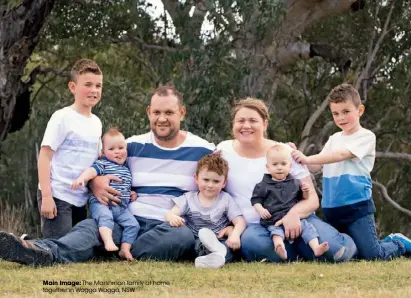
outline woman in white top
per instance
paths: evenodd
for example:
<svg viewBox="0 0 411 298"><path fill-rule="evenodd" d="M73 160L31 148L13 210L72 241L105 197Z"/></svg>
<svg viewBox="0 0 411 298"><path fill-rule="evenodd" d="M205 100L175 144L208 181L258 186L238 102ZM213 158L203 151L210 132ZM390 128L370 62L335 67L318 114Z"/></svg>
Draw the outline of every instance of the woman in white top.
<svg viewBox="0 0 411 298"><path fill-rule="evenodd" d="M240 208L247 223L247 228L241 238L241 252L246 261L260 261L264 259L273 262L278 262L282 261L274 251L273 242L267 229L259 224L260 216L253 208L250 201L255 185L261 181L266 172L266 151L277 142L265 138L269 118L268 110L263 101L251 98L247 98L238 102L235 106L233 112L233 133L234 139L221 142L217 147L228 162L229 166L228 182L226 188ZM298 203L282 218L286 239L295 240L292 245L287 240L286 245L288 260L295 260L298 255L308 260L314 259L314 255L311 249L299 236L301 232L300 218L306 218L318 230L320 243L327 241L329 245L329 251L320 258L330 261L347 261L358 251L353 241L348 235L340 233L334 228L317 217L313 213L319 206L319 200L314 188L308 169L293 160L290 174L297 179L311 187L309 198Z"/></svg>

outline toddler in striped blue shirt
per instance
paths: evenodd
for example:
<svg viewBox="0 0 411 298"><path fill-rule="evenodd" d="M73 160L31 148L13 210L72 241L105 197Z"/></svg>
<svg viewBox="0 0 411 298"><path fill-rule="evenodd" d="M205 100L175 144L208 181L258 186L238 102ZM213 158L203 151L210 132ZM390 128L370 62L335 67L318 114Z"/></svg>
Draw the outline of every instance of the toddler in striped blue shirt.
<svg viewBox="0 0 411 298"><path fill-rule="evenodd" d="M129 202L136 199L135 193L132 194L131 190L132 176L130 171L125 163L127 158L127 146L123 134L117 129L111 128L104 134L102 139L103 145L103 155L102 159L98 160L89 168L84 171L72 185L74 189L82 185L84 186L87 182L97 176L106 175L114 175L121 179L121 181L111 181L110 186L120 192L121 203L117 206L113 205L105 205L99 202L93 194L89 204L91 217L97 221L100 235L104 243L106 251L117 251L118 248L113 241L112 232L114 226L114 222L118 223L123 229L119 256L124 259L131 261L133 257L130 251L133 243L137 237L140 228L139 224L127 207Z"/></svg>

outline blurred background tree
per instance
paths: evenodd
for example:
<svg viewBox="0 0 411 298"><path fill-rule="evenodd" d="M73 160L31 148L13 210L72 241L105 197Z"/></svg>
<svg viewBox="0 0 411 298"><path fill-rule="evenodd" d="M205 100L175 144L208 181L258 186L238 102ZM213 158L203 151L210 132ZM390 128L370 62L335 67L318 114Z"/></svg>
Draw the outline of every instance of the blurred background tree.
<svg viewBox="0 0 411 298"><path fill-rule="evenodd" d="M343 82L351 83L358 88L367 109L361 123L377 135L377 160L372 175L374 182L374 197L377 207L377 224L381 235L396 231L411 234L411 186L411 111L410 104L411 60L410 55L411 37L406 33L411 27L411 1L299 0L278 1L252 0L237 1L185 0L117 0L57 0L38 35L38 43L23 65L19 80L30 92L30 116L19 131L11 133L1 143L0 175L1 199L0 228L13 220L20 223L9 225L19 232L38 233L38 215L36 199L37 177L37 155L48 119L55 110L71 104L72 98L67 88L68 71L75 60L85 56L98 62L104 73L104 84L102 100L94 110L103 122L104 128L115 125L121 128L127 136L142 133L149 129L145 113L152 87L171 82L183 93L188 111L183 127L215 143L230 138L230 109L236 100L248 96L260 97L269 105L271 117L268 136L279 141L292 141L307 154L319 153L329 135L336 131L325 98L332 87ZM8 1L7 5L0 6L4 17L30 1ZM14 116L26 114L18 105L21 97L16 94ZM317 189L321 195L321 175L316 175ZM0 94L1 103L12 102ZM4 137L11 131L10 122ZM2 26L2 34L9 27Z"/></svg>

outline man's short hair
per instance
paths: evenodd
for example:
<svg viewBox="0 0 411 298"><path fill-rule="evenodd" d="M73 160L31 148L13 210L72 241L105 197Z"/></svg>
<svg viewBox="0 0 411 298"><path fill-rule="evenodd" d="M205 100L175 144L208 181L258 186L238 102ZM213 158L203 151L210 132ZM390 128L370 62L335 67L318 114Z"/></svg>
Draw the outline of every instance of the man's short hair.
<svg viewBox="0 0 411 298"><path fill-rule="evenodd" d="M358 92L352 85L343 83L333 88L327 97L328 99L328 104L335 103L350 101L357 107L361 106L361 101L360 96Z"/></svg>
<svg viewBox="0 0 411 298"><path fill-rule="evenodd" d="M88 59L83 58L78 60L74 63L74 64L71 70L70 77L71 81L76 81L78 75L84 74L87 73L92 73L96 75L102 75L102 71L101 70L95 61Z"/></svg>
<svg viewBox="0 0 411 298"><path fill-rule="evenodd" d="M181 92L179 92L175 86L171 84L166 84L168 85L163 85L158 87L153 91L151 93L150 99L155 95L162 96L166 96L173 95L177 97L179 106L183 106L184 105L183 100L183 96Z"/></svg>
<svg viewBox="0 0 411 298"><path fill-rule="evenodd" d="M102 139L103 149L104 147L104 143L105 137L110 136L108 137L121 136L125 137L124 136L120 130L116 127L111 127L103 134Z"/></svg>
<svg viewBox="0 0 411 298"><path fill-rule="evenodd" d="M225 176L225 180L227 179L228 171L228 164L226 160L222 157L221 151L219 151L203 156L198 162L196 171L196 175L198 175L201 170L206 169L207 171L211 171L216 173L221 176Z"/></svg>

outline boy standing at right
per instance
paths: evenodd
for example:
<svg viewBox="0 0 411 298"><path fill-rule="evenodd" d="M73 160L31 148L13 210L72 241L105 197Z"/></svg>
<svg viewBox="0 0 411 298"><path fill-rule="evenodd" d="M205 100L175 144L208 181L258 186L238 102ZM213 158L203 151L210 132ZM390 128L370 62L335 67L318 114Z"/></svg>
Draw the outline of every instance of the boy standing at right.
<svg viewBox="0 0 411 298"><path fill-rule="evenodd" d="M84 186L75 190L71 188L71 184L86 168L90 167L98 157L100 150L100 140L102 132L102 124L98 117L91 113L92 108L100 101L102 89L102 72L94 61L86 59L76 61L71 71L71 77L68 87L74 98L74 103L70 106L60 109L53 114L48 123L41 146L38 161L39 189L37 198L41 217L43 237L57 239L67 234L76 223L87 218L87 213L85 207L88 197L88 189Z"/></svg>
<svg viewBox="0 0 411 298"><path fill-rule="evenodd" d="M296 161L309 165L309 169L314 172L321 170L323 164L323 188L322 209L327 221L337 229L350 235L356 244L361 258L368 259L381 259L386 260L403 255L407 252L411 252L411 240L400 233L391 235L381 242L377 236L374 218L375 208L372 198L372 182L370 174L374 165L376 140L374 133L360 126L360 118L364 112L365 107L361 103L358 91L352 86L348 84L343 84L334 88L328 96L329 106L331 110L335 124L342 130L331 136L319 154L308 157L296 149L292 154Z"/></svg>

